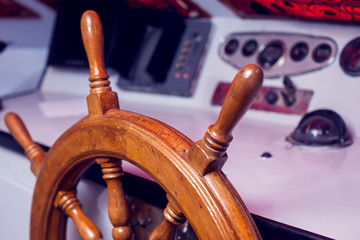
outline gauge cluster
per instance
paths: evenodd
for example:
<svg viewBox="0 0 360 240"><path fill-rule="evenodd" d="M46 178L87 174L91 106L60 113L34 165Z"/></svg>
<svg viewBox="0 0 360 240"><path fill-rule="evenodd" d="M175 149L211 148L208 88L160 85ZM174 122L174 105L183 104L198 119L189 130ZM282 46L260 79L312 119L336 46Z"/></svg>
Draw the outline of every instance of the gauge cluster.
<svg viewBox="0 0 360 240"><path fill-rule="evenodd" d="M325 37L321 37L301 34L281 33L260 33L237 33L231 34L223 38L219 46L219 54L223 60L237 68L241 68L243 66L250 63L256 63L263 68L265 77L272 78L295 75L317 70L325 67L333 63L337 52L337 45L332 39Z"/></svg>

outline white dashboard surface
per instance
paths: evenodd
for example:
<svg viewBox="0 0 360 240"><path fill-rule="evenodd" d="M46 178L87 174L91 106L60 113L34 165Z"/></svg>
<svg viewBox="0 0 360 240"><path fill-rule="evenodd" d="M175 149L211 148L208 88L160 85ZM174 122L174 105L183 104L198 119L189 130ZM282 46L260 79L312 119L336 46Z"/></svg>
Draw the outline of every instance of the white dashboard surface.
<svg viewBox="0 0 360 240"><path fill-rule="evenodd" d="M0 98L17 95L36 90L39 85L39 80L42 76L45 67L48 54L48 47L50 42L53 25L56 15L54 11L35 0L17 0L22 5L30 9L38 14L40 18L27 18L5 17L0 17L0 40L8 45L0 54L0 78L7 83L0 88ZM21 71L18 70L21 66Z"/></svg>

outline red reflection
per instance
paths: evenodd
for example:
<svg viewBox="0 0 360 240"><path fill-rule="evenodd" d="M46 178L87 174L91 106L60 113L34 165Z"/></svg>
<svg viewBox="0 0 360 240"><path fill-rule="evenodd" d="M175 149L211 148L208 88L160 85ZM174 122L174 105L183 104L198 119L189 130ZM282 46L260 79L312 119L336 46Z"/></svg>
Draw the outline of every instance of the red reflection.
<svg viewBox="0 0 360 240"><path fill-rule="evenodd" d="M356 0L281 0L283 1L275 0L221 0L232 8L237 10L238 13L240 9L240 15L261 17L276 16L284 16L305 19L327 20L336 21L353 22L360 21L360 1Z"/></svg>

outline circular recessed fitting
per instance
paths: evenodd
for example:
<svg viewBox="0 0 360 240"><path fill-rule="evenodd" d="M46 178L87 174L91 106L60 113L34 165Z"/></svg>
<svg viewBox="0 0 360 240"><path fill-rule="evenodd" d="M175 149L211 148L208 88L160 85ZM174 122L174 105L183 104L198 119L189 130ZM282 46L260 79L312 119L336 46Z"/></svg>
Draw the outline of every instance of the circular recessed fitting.
<svg viewBox="0 0 360 240"><path fill-rule="evenodd" d="M273 91L270 91L265 95L265 99L268 104L273 105L277 102L279 98L277 93Z"/></svg>
<svg viewBox="0 0 360 240"><path fill-rule="evenodd" d="M340 65L344 72L349 75L354 76L359 76L360 74L360 37L358 37L349 42L344 48L340 56Z"/></svg>

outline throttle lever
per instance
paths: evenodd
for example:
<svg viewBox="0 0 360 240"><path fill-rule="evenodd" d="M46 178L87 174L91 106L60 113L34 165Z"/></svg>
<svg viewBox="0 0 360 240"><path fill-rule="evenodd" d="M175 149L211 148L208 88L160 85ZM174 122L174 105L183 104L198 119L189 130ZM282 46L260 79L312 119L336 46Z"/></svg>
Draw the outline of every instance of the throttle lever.
<svg viewBox="0 0 360 240"><path fill-rule="evenodd" d="M283 98L284 102L285 105L289 107L293 105L296 101L296 88L292 81L291 81L290 77L286 76L285 76L283 80L284 88L285 86L285 91L281 91L281 94Z"/></svg>

